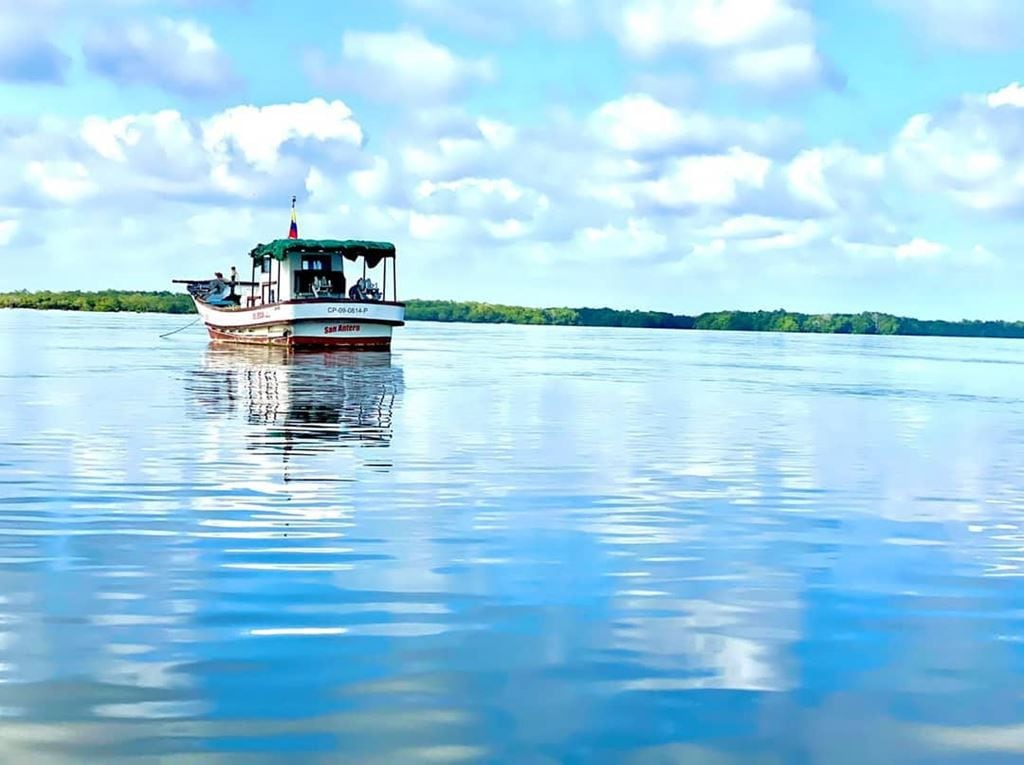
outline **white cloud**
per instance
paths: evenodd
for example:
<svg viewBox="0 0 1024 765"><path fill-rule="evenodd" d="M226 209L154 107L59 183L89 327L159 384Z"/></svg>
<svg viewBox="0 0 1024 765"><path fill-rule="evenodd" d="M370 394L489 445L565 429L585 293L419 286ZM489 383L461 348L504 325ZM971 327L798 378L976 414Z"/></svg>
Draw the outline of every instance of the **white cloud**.
<svg viewBox="0 0 1024 765"><path fill-rule="evenodd" d="M985 100L990 107L995 108L1002 106L1011 106L1020 108L1024 108L1024 88L1018 82L1014 82L1002 89L988 95Z"/></svg>
<svg viewBox="0 0 1024 765"><path fill-rule="evenodd" d="M587 227L578 232L575 238L575 249L581 259L593 260L598 259L606 261L618 258L640 259L660 254L666 251L669 245L669 237L651 220L635 218L629 218L624 225L609 225L602 227Z"/></svg>
<svg viewBox="0 0 1024 765"><path fill-rule="evenodd" d="M150 140L162 150L163 158L168 160L175 158L180 162L183 156L192 150L196 139L196 130L176 110L164 110L153 114L132 115L111 119L94 116L86 117L81 124L80 135L84 142L103 158L120 163L128 163L128 152Z"/></svg>
<svg viewBox="0 0 1024 765"><path fill-rule="evenodd" d="M525 194L523 189L507 178L494 179L486 178L464 178L454 181L435 182L424 181L419 184L416 190L417 195L422 198L430 197L440 192L448 191L458 193L466 191L484 196L495 196L508 203L513 203L523 198Z"/></svg>
<svg viewBox="0 0 1024 765"><path fill-rule="evenodd" d="M201 245L222 247L232 245L241 250L250 242L248 233L254 225L254 215L251 209L233 209L218 207L193 214L186 222L196 242Z"/></svg>
<svg viewBox="0 0 1024 765"><path fill-rule="evenodd" d="M498 171L497 164L508 159L513 151L519 150L518 162L521 167L530 157L524 155L520 132L516 127L500 121L486 118L460 119L461 114L446 114L451 121L447 125L445 119L438 119L438 113L426 112L419 115L421 123L417 129L412 130L398 151L403 169L415 177L433 180L450 180L468 176L486 176Z"/></svg>
<svg viewBox="0 0 1024 765"><path fill-rule="evenodd" d="M312 54L306 62L312 76L323 85L357 89L367 97L386 102L408 103L434 103L446 101L472 84L491 81L496 77L496 67L490 59L467 59L458 56L445 46L431 41L419 30L406 28L390 33L348 31L344 33L342 41L342 62L340 66L332 66L319 54Z"/></svg>
<svg viewBox="0 0 1024 765"><path fill-rule="evenodd" d="M598 138L615 148L624 151L662 150L688 136L699 136L704 140L715 130L711 120L705 117L688 121L677 111L644 94L632 94L602 105L590 118L591 128Z"/></svg>
<svg viewBox="0 0 1024 765"><path fill-rule="evenodd" d="M813 85L823 77L825 70L824 61L814 46L808 43L797 43L777 47L742 50L726 58L718 66L724 78L770 90L778 90L789 87Z"/></svg>
<svg viewBox="0 0 1024 765"><path fill-rule="evenodd" d="M932 258L943 254L947 252L948 248L942 244L925 239L920 237L916 237L910 241L900 245L895 248L895 254L898 259L915 259Z"/></svg>
<svg viewBox="0 0 1024 765"><path fill-rule="evenodd" d="M481 134L490 145L496 148L503 149L513 144L517 136L517 131L515 127L501 121L484 118L480 118L476 122L478 128Z"/></svg>
<svg viewBox="0 0 1024 765"><path fill-rule="evenodd" d="M894 159L909 179L920 188L944 193L963 206L982 211L1015 211L1024 206L1024 91L1015 83L999 91L982 96L968 96L953 108L934 114L917 114L908 121L897 136L892 149Z"/></svg>
<svg viewBox="0 0 1024 765"><path fill-rule="evenodd" d="M287 196L303 187L306 177L315 162L323 172L352 172L365 162L360 156L363 131L344 102L316 99L303 103L232 107L202 120L188 119L175 109L110 118L91 116L77 122L40 119L33 130L0 134L0 147L9 168L13 162L16 170L5 174L0 196L14 201L23 189L11 184L11 177L21 178L26 188L50 200L69 203L116 198L122 206L147 205L158 199L203 200L243 197L253 201Z"/></svg>
<svg viewBox="0 0 1024 765"><path fill-rule="evenodd" d="M523 236L528 228L532 229L551 207L547 196L506 178L488 178L466 177L451 181L420 181L415 190L415 204L417 209L429 214L459 215L467 221L467 230L477 230L477 223L487 233L496 238L505 239Z"/></svg>
<svg viewBox="0 0 1024 765"><path fill-rule="evenodd" d="M369 168L351 172L348 177L349 184L363 199L377 199L384 193L387 188L391 175L389 162L384 157L376 157Z"/></svg>
<svg viewBox="0 0 1024 765"><path fill-rule="evenodd" d="M530 233L530 226L524 221L514 218L509 218L504 220L496 222L490 221L483 221L482 224L486 232L493 238L497 240L508 240L517 239L526 236Z"/></svg>
<svg viewBox="0 0 1024 765"><path fill-rule="evenodd" d="M238 88L240 81L229 60L220 48L208 28L194 21L162 18L154 20L119 22L108 21L94 26L87 32L83 45L83 53L90 69L122 86L147 85L190 97L220 95Z"/></svg>
<svg viewBox="0 0 1024 765"><path fill-rule="evenodd" d="M889 258L901 261L912 261L929 260L949 253L949 248L945 245L920 237L915 237L907 241L894 246L882 245L862 242L848 241L838 236L833 238L833 243L849 254L857 256L873 258Z"/></svg>
<svg viewBox="0 0 1024 765"><path fill-rule="evenodd" d="M20 225L18 220L0 220L0 246L5 246L9 245L17 233Z"/></svg>
<svg viewBox="0 0 1024 765"><path fill-rule="evenodd" d="M328 102L319 97L303 103L277 104L262 107L248 106L237 106L220 113L203 123L203 144L207 151L218 157L226 157L236 148L248 162L260 169L270 169L279 161L281 147L287 142L296 139L308 139L322 143L338 143L351 146L359 146L363 139L363 131L347 105L337 100Z"/></svg>
<svg viewBox="0 0 1024 765"><path fill-rule="evenodd" d="M772 163L770 159L735 147L726 154L686 157L670 161L665 175L644 185L646 192L654 201L667 207L706 206L724 207L736 202L742 190L763 188Z"/></svg>
<svg viewBox="0 0 1024 765"><path fill-rule="evenodd" d="M642 153L665 153L669 151L712 151L738 144L761 150L775 148L788 140L793 131L789 124L777 119L771 119L758 123L726 118L718 118L707 113L693 110L685 111L668 106L646 93L631 93L601 105L588 117L588 130L598 141L620 151Z"/></svg>
<svg viewBox="0 0 1024 765"><path fill-rule="evenodd" d="M824 241L827 231L823 224L815 220L795 220L748 214L742 214L724 220L717 224L693 229L693 237L697 240L693 246L693 254L702 257L754 254L773 251L788 252L801 252L809 246Z"/></svg>
<svg viewBox="0 0 1024 765"><path fill-rule="evenodd" d="M667 48L680 45L717 49L759 45L780 40L806 39L812 35L813 27L811 16L788 0L630 0L621 5L621 40L627 49L639 55L655 55Z"/></svg>
<svg viewBox="0 0 1024 765"><path fill-rule="evenodd" d="M466 224L462 217L454 215L423 214L414 212L410 215L409 226L409 233L414 239L451 241L462 237Z"/></svg>
<svg viewBox="0 0 1024 765"><path fill-rule="evenodd" d="M1000 259L994 252L984 245L976 244L971 248L967 258L968 262L979 265L990 265L998 262Z"/></svg>
<svg viewBox="0 0 1024 765"><path fill-rule="evenodd" d="M26 166L25 179L51 200L64 204L73 204L95 194L98 186L90 177L88 169L81 162L57 161L31 161Z"/></svg>
<svg viewBox="0 0 1024 765"><path fill-rule="evenodd" d="M729 218L716 225L698 231L699 235L738 251L757 252L769 250L792 249L803 247L821 238L825 232L821 223L813 220L794 220L775 218L760 215L745 214Z"/></svg>
<svg viewBox="0 0 1024 765"><path fill-rule="evenodd" d="M815 207L821 212L836 213L856 207L862 208L865 195L874 195L885 175L886 165L884 155L867 155L842 144L834 144L827 147L818 147L802 151L786 166L785 173L789 191L798 199Z"/></svg>
<svg viewBox="0 0 1024 765"><path fill-rule="evenodd" d="M759 88L772 90L817 84L827 79L828 68L816 47L814 24L810 13L794 0L629 0L620 5L610 22L623 47L634 56L652 58L674 48L704 52L713 70L725 79Z"/></svg>
<svg viewBox="0 0 1024 765"><path fill-rule="evenodd" d="M173 110L80 120L27 120L0 133L0 221L22 220L31 206L34 245L19 233L18 246L49 262L99 232L117 231L119 253L152 243L148 270L110 255L119 276L144 286L202 265L202 253L182 256L190 241L229 252L286 232L290 194L305 191L300 203L300 230L304 235L385 238L417 252L404 271L405 296L509 297L526 288L525 271L554 284L585 262L596 266L576 275L580 300L637 302L635 296L613 294L607 285L630 276L623 263L643 258L657 293L673 301L672 276L704 274L715 286L757 284L758 275L771 273L783 295L814 269L843 284L844 268L887 268L910 274L936 271L902 264L938 262L957 265L958 251L942 251L933 232L889 220L880 197L900 177L887 173L888 159L840 143L795 151L776 138L779 127L666 106L647 94L632 93L598 106L584 118L553 111L547 119L513 124L450 107L414 110L401 128L370 144L350 108L338 100L234 107L196 118ZM461 288L440 279L440 263L459 252L472 276ZM1016 90L1009 87L971 107L1016 114ZM545 286L530 295L538 301L559 297ZM971 263L984 263L986 240ZM61 274L84 276L62 263Z"/></svg>
<svg viewBox="0 0 1024 765"><path fill-rule="evenodd" d="M1020 22L1021 6L1019 0L971 0L967 2L960 0L878 0L882 6L899 12L922 34L938 42L969 50L983 51L1012 49L1024 46L1024 27Z"/></svg>

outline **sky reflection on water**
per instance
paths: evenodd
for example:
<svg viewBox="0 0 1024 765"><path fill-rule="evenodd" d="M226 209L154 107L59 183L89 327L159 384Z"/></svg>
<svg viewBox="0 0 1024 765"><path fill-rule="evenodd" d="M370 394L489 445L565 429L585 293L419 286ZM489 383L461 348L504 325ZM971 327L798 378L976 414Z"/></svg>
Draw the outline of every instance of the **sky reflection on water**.
<svg viewBox="0 0 1024 765"><path fill-rule="evenodd" d="M1014 342L415 325L402 329L393 354L302 354L212 349L197 333L156 340L181 318L0 312L0 761L109 762L137 756L204 763L281 761L286 755L313 762L555 762L708 763L1015 762L1024 756L1024 707L1020 701L1024 477L1023 346Z"/></svg>

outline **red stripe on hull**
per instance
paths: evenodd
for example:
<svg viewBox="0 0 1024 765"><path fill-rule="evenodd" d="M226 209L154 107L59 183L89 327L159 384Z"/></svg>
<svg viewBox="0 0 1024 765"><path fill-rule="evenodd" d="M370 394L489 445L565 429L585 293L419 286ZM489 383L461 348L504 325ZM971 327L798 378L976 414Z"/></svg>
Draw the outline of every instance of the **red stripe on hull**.
<svg viewBox="0 0 1024 765"><path fill-rule="evenodd" d="M391 337L305 337L301 336L275 337L257 337L236 335L207 326L208 332L212 340L219 342L249 345L268 345L282 347L324 348L336 348L378 350L390 350Z"/></svg>

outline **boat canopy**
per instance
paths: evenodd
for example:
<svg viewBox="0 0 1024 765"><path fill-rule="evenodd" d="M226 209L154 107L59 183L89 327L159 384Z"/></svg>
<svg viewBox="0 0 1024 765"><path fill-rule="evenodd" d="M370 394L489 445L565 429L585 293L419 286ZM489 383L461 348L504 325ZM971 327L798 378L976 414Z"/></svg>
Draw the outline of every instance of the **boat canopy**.
<svg viewBox="0 0 1024 765"><path fill-rule="evenodd" d="M365 259L368 267L375 268L384 258L394 258L396 254L395 245L387 242L352 240L278 239L266 244L259 244L249 253L253 260L261 260L268 257L283 261L287 256L294 253L325 254L339 253L348 260L354 261L361 257Z"/></svg>

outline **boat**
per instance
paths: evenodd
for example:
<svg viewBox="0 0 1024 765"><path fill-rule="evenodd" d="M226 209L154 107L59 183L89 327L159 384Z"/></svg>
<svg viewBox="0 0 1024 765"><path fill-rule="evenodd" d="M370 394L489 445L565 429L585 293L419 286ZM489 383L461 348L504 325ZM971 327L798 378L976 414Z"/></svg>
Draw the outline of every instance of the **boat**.
<svg viewBox="0 0 1024 765"><path fill-rule="evenodd" d="M213 279L176 279L172 282L185 285L213 342L312 348L390 350L393 329L404 325L405 304L397 300L396 248L391 242L364 240L298 239L293 197L291 227L289 237L255 245L250 252L251 279L240 282L234 266L228 279L217 271ZM349 284L346 261L362 267L360 276ZM373 270L381 268L380 284L373 280ZM391 278L390 300L388 290L389 274Z"/></svg>

